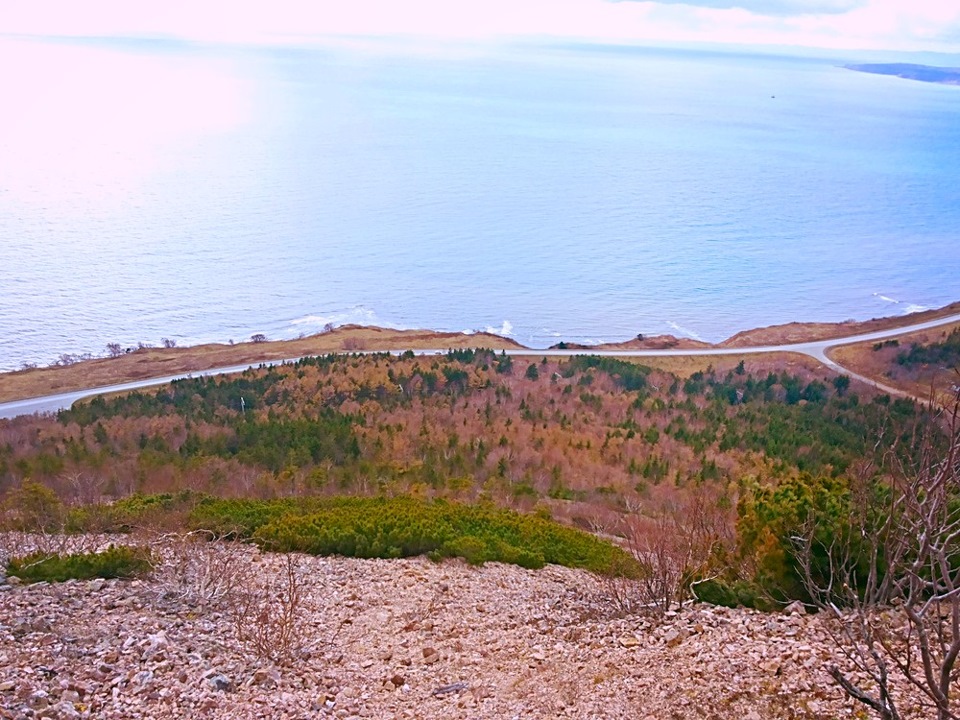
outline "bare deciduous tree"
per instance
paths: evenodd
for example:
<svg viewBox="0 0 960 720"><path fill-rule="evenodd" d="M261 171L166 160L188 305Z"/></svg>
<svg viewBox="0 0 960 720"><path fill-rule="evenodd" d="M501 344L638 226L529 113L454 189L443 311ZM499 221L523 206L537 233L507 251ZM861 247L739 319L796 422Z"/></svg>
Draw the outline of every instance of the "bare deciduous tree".
<svg viewBox="0 0 960 720"><path fill-rule="evenodd" d="M81 506L90 506L101 502L103 492L106 482L103 477L96 473L79 472L63 473L60 478L72 501Z"/></svg>
<svg viewBox="0 0 960 720"><path fill-rule="evenodd" d="M941 410L920 443L913 462L896 461L884 484L878 488L872 478L851 478L849 532L826 539L816 533L816 518L811 518L805 532L795 540L806 587L815 603L833 619L834 640L864 682L834 666L828 671L848 695L872 709L882 720L901 720L898 697L904 686L913 686L937 720L960 719L952 695L958 683L960 647L960 393L947 410Z"/></svg>
<svg viewBox="0 0 960 720"><path fill-rule="evenodd" d="M626 534L629 549L641 567L640 577L632 580L615 582L616 587L611 586L611 597L622 611L643 607L663 612L691 598L691 582L708 574L712 563L724 549L733 545L733 525L728 509L716 494L703 487L700 492L680 504L665 508L652 518L635 515L629 519Z"/></svg>

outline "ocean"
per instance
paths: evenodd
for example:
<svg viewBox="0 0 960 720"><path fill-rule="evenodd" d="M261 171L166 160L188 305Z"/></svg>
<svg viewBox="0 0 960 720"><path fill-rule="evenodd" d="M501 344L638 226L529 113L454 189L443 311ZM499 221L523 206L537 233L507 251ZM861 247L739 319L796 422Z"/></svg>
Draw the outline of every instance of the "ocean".
<svg viewBox="0 0 960 720"><path fill-rule="evenodd" d="M242 341L259 332L271 339L292 338L344 322L459 331L494 330L538 348L564 340L590 343L665 333L717 342L742 329L797 320L828 321L902 314L960 299L960 89L844 70L854 53L829 58L703 50L562 44L424 45L358 40L299 46L218 46L156 40L0 39L0 295L0 370L53 362L63 355L104 354L106 345Z"/></svg>

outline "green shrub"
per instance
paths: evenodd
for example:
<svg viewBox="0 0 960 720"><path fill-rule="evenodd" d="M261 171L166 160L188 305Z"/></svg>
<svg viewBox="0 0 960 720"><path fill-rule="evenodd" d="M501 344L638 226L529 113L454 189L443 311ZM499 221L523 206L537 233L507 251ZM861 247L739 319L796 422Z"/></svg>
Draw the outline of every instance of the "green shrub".
<svg viewBox="0 0 960 720"><path fill-rule="evenodd" d="M10 493L5 505L8 515L6 524L12 529L28 532L53 532L61 529L64 518L64 506L54 491L39 482L26 479L19 488Z"/></svg>
<svg viewBox="0 0 960 720"><path fill-rule="evenodd" d="M282 516L299 511L303 512L318 504L313 498L288 498L271 500L241 499L225 499L208 497L199 501L191 511L187 520L190 529L201 529L210 531L220 537L234 537L249 538L261 527Z"/></svg>
<svg viewBox="0 0 960 720"><path fill-rule="evenodd" d="M482 540L476 537L470 536L463 536L448 541L440 548L439 553L441 557L460 557L467 561L470 565L481 565L485 562L490 559L490 553L487 544Z"/></svg>
<svg viewBox="0 0 960 720"><path fill-rule="evenodd" d="M546 511L525 515L488 504L468 505L437 500L428 501L407 497L304 497L267 500L214 498L193 493L173 495L133 496L110 505L79 509L71 515L71 530L81 531L95 527L100 530L127 531L148 521L154 522L175 521L188 530L206 530L218 537L253 539L262 549L367 558L396 558L428 554L433 558L460 557L475 565L494 560L535 569L550 563L610 574L623 574L637 562L621 549L586 532L553 522Z"/></svg>
<svg viewBox="0 0 960 720"><path fill-rule="evenodd" d="M744 607L762 610L774 610L777 606L763 592L761 588L750 582L739 580L730 581L720 578L713 578L694 584L694 593L698 601L732 608Z"/></svg>
<svg viewBox="0 0 960 720"><path fill-rule="evenodd" d="M152 570L151 555L147 549L111 545L107 550L97 553L81 553L65 555L38 552L23 556L11 558L7 565L7 573L27 582L61 582L73 579L84 580L95 578L130 578L145 575Z"/></svg>
<svg viewBox="0 0 960 720"><path fill-rule="evenodd" d="M205 499L205 495L191 491L183 491L175 494L168 493L148 495L136 494L109 504L98 504L72 508L68 515L65 529L69 532L127 533L137 528L148 527L173 529L182 526L185 516L191 512L192 508Z"/></svg>
<svg viewBox="0 0 960 720"><path fill-rule="evenodd" d="M796 538L803 537L812 522L813 546L809 570L817 585L826 586L842 557L835 555L845 548L862 561L869 557L870 545L867 539L880 532L889 507L889 488L879 477L859 486L852 486L849 479L802 474L773 485L762 485L754 481L745 483L738 507L737 533L740 556L755 570L750 580L767 597L779 602L810 599L804 581L804 571L800 563ZM851 580L861 589L868 580L869 565L853 567ZM879 570L885 572L884 560L879 557Z"/></svg>
<svg viewBox="0 0 960 720"><path fill-rule="evenodd" d="M216 509L219 516L246 520L246 526L255 542L264 549L284 552L297 551L320 555L336 554L355 557L407 557L428 554L435 559L443 557L462 557L474 565L494 560L536 569L550 563L609 573L634 561L624 551L585 532L568 527L536 515L525 515L497 508L490 504L468 505L443 501L425 501L408 497L380 498L343 497L316 499L308 503L277 501L218 501L198 506L197 511Z"/></svg>
<svg viewBox="0 0 960 720"><path fill-rule="evenodd" d="M960 364L960 328L953 330L944 341L927 345L912 344L908 351L901 351L897 356L896 360L898 364L908 367L919 365L937 365L948 367Z"/></svg>

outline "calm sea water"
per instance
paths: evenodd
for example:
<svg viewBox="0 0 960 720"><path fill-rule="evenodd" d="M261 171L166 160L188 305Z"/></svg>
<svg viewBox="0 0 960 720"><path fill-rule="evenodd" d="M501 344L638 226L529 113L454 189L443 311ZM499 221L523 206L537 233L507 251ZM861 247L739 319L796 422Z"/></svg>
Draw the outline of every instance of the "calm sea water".
<svg viewBox="0 0 960 720"><path fill-rule="evenodd" d="M62 353L104 352L105 343L239 341L259 331L274 339L318 332L328 321L458 330L494 329L538 347L564 340L599 341L666 332L717 341L745 328L795 320L837 320L903 313L960 299L960 89L850 72L837 66L856 57L829 60L663 50L541 46L418 50L385 46L217 48L158 42L57 42L0 40L0 274L0 368L50 362Z"/></svg>

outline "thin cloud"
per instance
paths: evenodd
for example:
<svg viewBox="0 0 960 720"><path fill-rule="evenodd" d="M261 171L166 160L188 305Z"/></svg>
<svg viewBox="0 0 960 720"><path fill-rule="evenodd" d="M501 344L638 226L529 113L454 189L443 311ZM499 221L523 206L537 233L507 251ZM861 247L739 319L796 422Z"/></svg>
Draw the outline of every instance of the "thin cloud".
<svg viewBox="0 0 960 720"><path fill-rule="evenodd" d="M684 5L715 9L741 9L757 15L785 17L791 16L835 14L842 14L866 5L866 0L652 0L658 4ZM628 2L637 0L612 0L616 2Z"/></svg>
<svg viewBox="0 0 960 720"><path fill-rule="evenodd" d="M714 43L804 46L850 50L864 49L960 53L960 0L460 0L350 0L274 0L267 6L259 0L167 0L156 7L122 0L33 0L4 7L0 35L24 35L162 38L170 37L198 41L238 43L300 43L322 38L380 37L480 41L522 37L557 37L619 42Z"/></svg>

